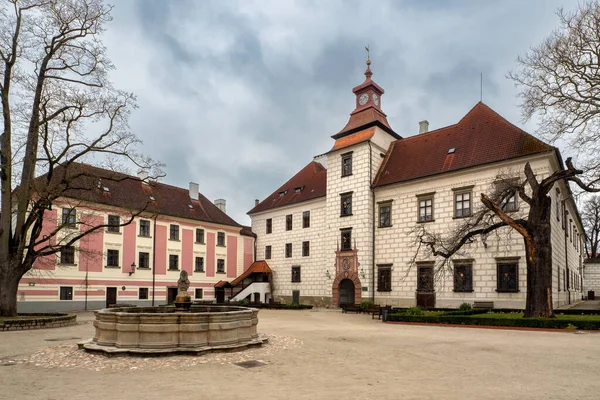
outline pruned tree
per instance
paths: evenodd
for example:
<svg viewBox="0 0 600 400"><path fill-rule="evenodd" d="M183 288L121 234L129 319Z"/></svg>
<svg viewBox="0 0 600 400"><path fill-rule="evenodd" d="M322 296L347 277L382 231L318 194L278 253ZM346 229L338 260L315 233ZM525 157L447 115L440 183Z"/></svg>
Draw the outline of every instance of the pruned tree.
<svg viewBox="0 0 600 400"><path fill-rule="evenodd" d="M487 193L481 193L482 209L469 221L448 236L422 231L417 234L417 241L429 249L429 254L447 260L465 246L503 227L509 227L523 238L526 253L527 281L526 317L553 317L552 296L552 245L550 233L551 198L549 194L553 186L561 181L568 185L572 184L581 191L598 192L600 163L597 155L600 150L600 53L600 4L595 1L580 4L574 12L558 11L560 26L539 45L517 59L519 70L508 75L520 89L524 119L528 120L536 116L540 122L538 134L552 142L562 139L578 152L581 169L575 168L570 157L566 162L566 167L556 171L541 180L536 177L529 163L525 165L523 173L514 177L513 184L503 184ZM517 219L503 208L503 204L512 191L528 206L527 215Z"/></svg>
<svg viewBox="0 0 600 400"><path fill-rule="evenodd" d="M1 213L0 218L0 316L15 315L18 283L22 276L31 270L37 259L56 254L62 246L69 246L107 225L86 223L85 218L76 221L78 230L65 235L63 221L57 221L54 229L43 233L44 221L52 204L72 191L93 191L99 179L119 181L132 178L119 174L96 177L98 169L81 169L81 162L100 164L109 169L122 169L129 166L150 171L150 176L159 176L161 165L137 152L136 147L141 141L129 131L128 118L135 105L135 95L114 88L108 78L113 66L100 39L110 17L111 7L104 4L102 0L0 0L0 96L2 107L3 130L0 142ZM146 205L140 204L140 208L123 221L128 224Z"/></svg>
<svg viewBox="0 0 600 400"><path fill-rule="evenodd" d="M587 258L599 258L600 236L600 196L590 196L585 202L581 214L585 231L586 238L585 239L585 249Z"/></svg>

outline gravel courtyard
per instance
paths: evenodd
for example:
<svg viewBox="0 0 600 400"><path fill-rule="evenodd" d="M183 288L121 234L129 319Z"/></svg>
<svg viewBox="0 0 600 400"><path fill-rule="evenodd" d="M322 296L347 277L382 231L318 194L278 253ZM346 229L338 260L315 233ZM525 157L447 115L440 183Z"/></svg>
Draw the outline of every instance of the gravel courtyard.
<svg viewBox="0 0 600 400"><path fill-rule="evenodd" d="M383 323L364 315L350 315L329 311L288 311L262 310L259 314L259 331L271 337L269 344L242 352L211 354L202 356L142 357L106 357L77 350L76 342L93 336L92 313L79 313L77 326L33 331L0 332L0 399L198 399L213 398L240 399L257 398L290 399L600 399L600 333L540 332L401 325ZM265 365L244 369L235 363L258 360Z"/></svg>

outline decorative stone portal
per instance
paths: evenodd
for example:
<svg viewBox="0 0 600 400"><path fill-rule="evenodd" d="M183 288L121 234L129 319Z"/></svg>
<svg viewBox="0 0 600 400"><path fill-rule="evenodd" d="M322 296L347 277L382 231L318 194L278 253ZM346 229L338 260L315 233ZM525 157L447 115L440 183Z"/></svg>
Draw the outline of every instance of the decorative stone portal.
<svg viewBox="0 0 600 400"><path fill-rule="evenodd" d="M359 264L357 255L358 251L355 246L352 250L336 250L335 277L332 287L332 307L339 307L346 304L360 304L362 300L362 285L358 273Z"/></svg>

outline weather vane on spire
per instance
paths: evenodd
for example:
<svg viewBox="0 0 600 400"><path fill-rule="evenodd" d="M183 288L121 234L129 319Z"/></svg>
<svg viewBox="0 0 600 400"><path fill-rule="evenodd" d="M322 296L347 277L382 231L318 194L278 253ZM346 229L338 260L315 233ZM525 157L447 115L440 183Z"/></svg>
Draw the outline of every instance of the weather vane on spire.
<svg viewBox="0 0 600 400"><path fill-rule="evenodd" d="M367 53L367 60L366 62L367 66L370 66L371 63L370 58L370 49L368 44L365 48L365 49Z"/></svg>

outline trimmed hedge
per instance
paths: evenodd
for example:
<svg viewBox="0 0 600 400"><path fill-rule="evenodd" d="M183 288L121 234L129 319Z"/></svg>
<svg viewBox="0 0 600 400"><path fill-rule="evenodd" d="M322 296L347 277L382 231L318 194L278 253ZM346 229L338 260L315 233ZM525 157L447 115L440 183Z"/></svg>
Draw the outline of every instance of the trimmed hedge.
<svg viewBox="0 0 600 400"><path fill-rule="evenodd" d="M480 318L472 316L475 314L483 314L490 311L483 308L483 310L474 310L467 312L462 312L458 311L445 313L440 315L410 315L399 313L392 314L388 316L388 321L410 322L444 324L492 326L521 327L559 329L573 328L585 330L600 330L600 321L578 319L575 315L571 318L524 318L520 317L512 318Z"/></svg>

